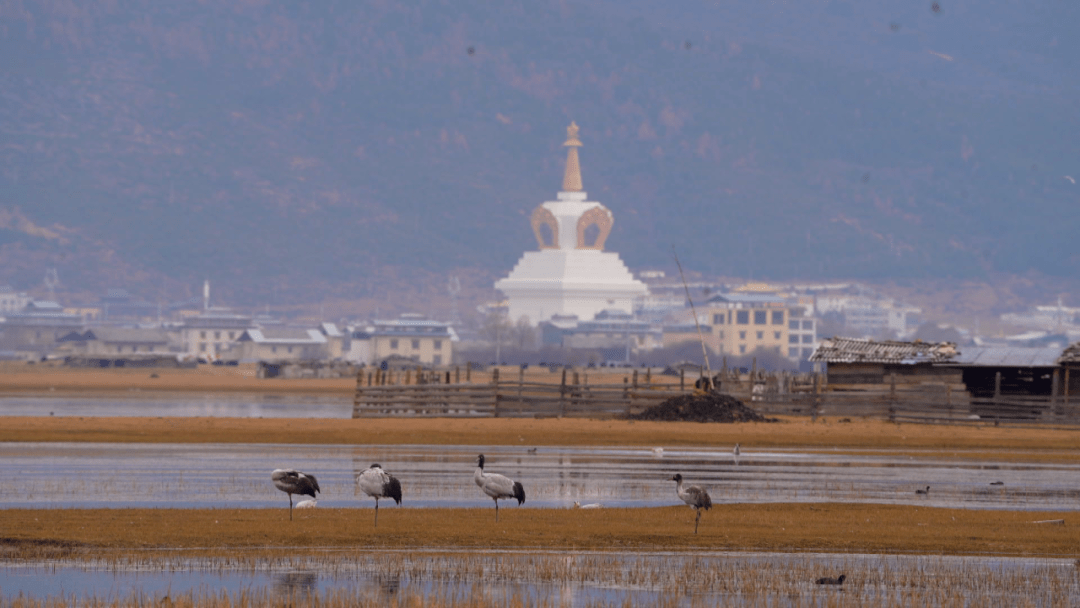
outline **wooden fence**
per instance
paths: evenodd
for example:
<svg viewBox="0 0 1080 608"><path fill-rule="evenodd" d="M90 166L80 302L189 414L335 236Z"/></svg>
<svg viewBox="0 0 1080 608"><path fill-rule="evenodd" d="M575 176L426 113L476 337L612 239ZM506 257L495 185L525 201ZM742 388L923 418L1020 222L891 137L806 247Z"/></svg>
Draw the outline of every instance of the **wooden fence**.
<svg viewBox="0 0 1080 608"><path fill-rule="evenodd" d="M614 417L636 413L670 398L690 393L698 374L660 377L649 372L627 371L619 384L610 382L614 373L592 374L592 379L602 378L601 383L590 382L588 375L564 369L553 381L529 381L522 371L515 380L500 379L498 368L490 374L458 369L451 371L359 372L353 410L353 418L380 416L567 417ZM784 373L738 373L726 370L717 375L720 392L731 395L765 416L870 417L906 422L966 424L1031 424L1080 425L1080 399L1063 396L1023 396L1001 395L985 398L972 397L962 385L938 384L897 384L844 387L825 387L823 375Z"/></svg>
<svg viewBox="0 0 1080 608"><path fill-rule="evenodd" d="M441 374L425 379L422 371L421 383L390 385L368 379L367 386L359 380L352 410L354 418L377 416L440 416L519 417L610 417L637 413L672 397L687 394L685 386L647 382L635 372L632 380L628 375L621 384L582 383L577 372L569 377L564 369L561 383L525 381L523 377L515 381L500 381L497 368L490 383L443 383Z"/></svg>

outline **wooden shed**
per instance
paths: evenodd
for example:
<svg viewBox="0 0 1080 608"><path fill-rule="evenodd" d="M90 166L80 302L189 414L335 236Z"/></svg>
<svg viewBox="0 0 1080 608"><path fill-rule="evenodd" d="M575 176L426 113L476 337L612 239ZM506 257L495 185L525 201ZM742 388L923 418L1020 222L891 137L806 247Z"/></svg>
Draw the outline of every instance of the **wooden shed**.
<svg viewBox="0 0 1080 608"><path fill-rule="evenodd" d="M809 361L826 363L826 383L830 390L863 390L879 388L883 385L900 385L904 388L914 385L954 385L963 391L963 376L959 370L941 367L937 364L954 360L959 354L956 344L948 342L935 343L925 342L879 341L864 339L836 337L823 340L811 356Z"/></svg>

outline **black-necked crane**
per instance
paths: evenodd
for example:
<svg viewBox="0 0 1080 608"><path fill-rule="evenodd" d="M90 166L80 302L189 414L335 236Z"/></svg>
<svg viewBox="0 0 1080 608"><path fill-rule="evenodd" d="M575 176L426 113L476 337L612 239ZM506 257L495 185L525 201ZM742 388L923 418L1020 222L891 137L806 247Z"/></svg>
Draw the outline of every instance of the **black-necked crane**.
<svg viewBox="0 0 1080 608"><path fill-rule="evenodd" d="M816 580L816 584L823 585L842 585L846 578L846 574L842 574L835 578L827 577L822 577Z"/></svg>
<svg viewBox="0 0 1080 608"><path fill-rule="evenodd" d="M515 498L520 506L525 500L525 492L521 483L514 481L503 475L484 472L485 458L481 453L477 459L477 468L474 474L474 481L482 490L486 494L494 499L496 511L496 523L498 519L498 500Z"/></svg>
<svg viewBox="0 0 1080 608"><path fill-rule="evenodd" d="M739 463L740 454L741 454L740 444L736 443L733 449L733 454L734 464L737 466Z"/></svg>
<svg viewBox="0 0 1080 608"><path fill-rule="evenodd" d="M375 498L375 524L377 528L379 498L391 498L400 506L402 498L402 492L399 480L395 477L384 471L378 463L374 463L357 477L357 481L360 488L367 495Z"/></svg>
<svg viewBox="0 0 1080 608"><path fill-rule="evenodd" d="M930 486L926 486L925 489L917 489L914 493L921 495L928 495L930 490Z"/></svg>
<svg viewBox="0 0 1080 608"><path fill-rule="evenodd" d="M321 491L314 475L304 473L291 469L275 469L272 473L272 480L277 489L287 493L289 496L290 508L290 521L293 517L293 506L292 495L307 495L316 498L316 493Z"/></svg>
<svg viewBox="0 0 1080 608"><path fill-rule="evenodd" d="M711 508L712 504L709 494L702 488L698 486L689 486L684 488L682 475L678 473L669 479L677 482L677 496L696 511L695 528L695 535L697 532L702 510L707 510Z"/></svg>

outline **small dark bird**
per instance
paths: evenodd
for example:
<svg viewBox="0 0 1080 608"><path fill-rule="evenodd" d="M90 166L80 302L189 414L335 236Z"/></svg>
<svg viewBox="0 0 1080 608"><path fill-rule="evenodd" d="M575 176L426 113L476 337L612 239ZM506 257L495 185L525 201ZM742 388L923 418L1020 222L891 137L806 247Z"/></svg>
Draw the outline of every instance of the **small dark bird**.
<svg viewBox="0 0 1080 608"><path fill-rule="evenodd" d="M482 490L486 494L494 499L496 511L496 523L498 519L498 500L515 498L521 506L525 501L525 492L521 483L499 474L484 473L485 456L481 453L476 460L478 465L474 475L474 481Z"/></svg>
<svg viewBox="0 0 1080 608"><path fill-rule="evenodd" d="M688 40L684 42L684 47L686 50L690 50L692 48L692 44L691 41Z"/></svg>
<svg viewBox="0 0 1080 608"><path fill-rule="evenodd" d="M400 483L398 479L384 471L379 464L375 463L361 473L357 478L357 482L361 490L369 496L374 497L376 501L375 510L375 524L377 528L379 498L391 498L395 500L396 504L401 505L402 492Z"/></svg>
<svg viewBox="0 0 1080 608"><path fill-rule="evenodd" d="M669 479L677 482L677 496L696 511L695 528L695 535L697 532L701 514L701 511L710 509L712 505L711 499L707 491L698 486L689 486L684 489L683 484L683 477L678 473Z"/></svg>
<svg viewBox="0 0 1080 608"><path fill-rule="evenodd" d="M842 585L846 578L846 574L842 574L835 578L827 577L823 577L816 580L816 584L823 585Z"/></svg>
<svg viewBox="0 0 1080 608"><path fill-rule="evenodd" d="M475 54L475 48L471 46L467 48L467 54L470 55L470 56Z"/></svg>
<svg viewBox="0 0 1080 608"><path fill-rule="evenodd" d="M926 486L926 488L924 489L918 489L914 492L917 494L924 495L928 495L930 490L930 486Z"/></svg>
<svg viewBox="0 0 1080 608"><path fill-rule="evenodd" d="M290 469L277 469L272 472L272 481L277 488L289 495L290 509L290 521L293 517L293 503L291 498L293 494L310 496L314 499L317 493L321 491L314 475L304 473Z"/></svg>
<svg viewBox="0 0 1080 608"><path fill-rule="evenodd" d="M991 482L990 485L995 486L1000 486L1004 485L1004 482L1002 481L993 481L995 482Z"/></svg>
<svg viewBox="0 0 1080 608"><path fill-rule="evenodd" d="M941 9L940 3L936 1L932 3L931 8L932 12L936 13L940 13Z"/></svg>

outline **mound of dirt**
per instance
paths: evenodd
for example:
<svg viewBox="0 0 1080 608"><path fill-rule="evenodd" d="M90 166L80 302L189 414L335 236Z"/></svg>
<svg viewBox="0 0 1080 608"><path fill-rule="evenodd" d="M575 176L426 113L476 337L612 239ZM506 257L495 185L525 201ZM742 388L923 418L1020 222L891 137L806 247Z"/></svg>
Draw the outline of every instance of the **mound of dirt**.
<svg viewBox="0 0 1080 608"><path fill-rule="evenodd" d="M732 396L709 392L704 394L690 394L671 398L636 415L628 417L633 420L715 422L775 422L776 419L765 418Z"/></svg>

